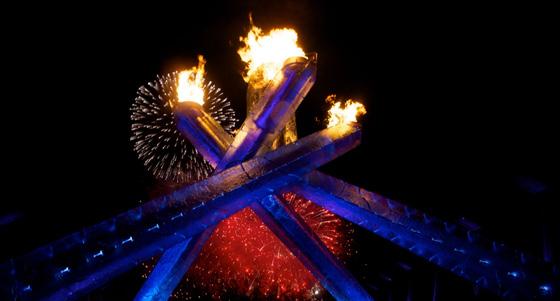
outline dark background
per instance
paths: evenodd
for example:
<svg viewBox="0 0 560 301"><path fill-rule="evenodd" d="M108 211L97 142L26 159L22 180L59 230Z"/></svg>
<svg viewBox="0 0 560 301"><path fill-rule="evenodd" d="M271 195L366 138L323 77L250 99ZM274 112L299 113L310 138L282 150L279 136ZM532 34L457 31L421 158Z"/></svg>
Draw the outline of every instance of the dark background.
<svg viewBox="0 0 560 301"><path fill-rule="evenodd" d="M249 30L248 14L252 11L255 24L265 29L287 26L297 30L303 49L320 53L317 82L296 113L301 136L322 128L327 108L323 100L330 93L362 99L369 111L363 120L363 143L358 149L323 168L340 178L450 220L463 217L480 225L488 235L543 257L543 232L552 242L553 257L558 260L559 222L554 207L558 201L558 93L553 84L557 79L554 22L547 8L501 6L497 7L387 7L343 1L334 5L308 1L261 2L249 1L245 4L215 2L204 6L152 8L135 6L126 9L91 7L68 11L69 7L13 11L15 18L4 22L2 100L3 197L0 206L0 261L27 252L38 246L127 209L148 198L155 183L131 150L129 110L137 88L157 75L193 65L197 54L206 55L208 77L223 89L243 119L246 86L241 77L242 64L237 55L238 38ZM411 262L417 275L403 277L401 292L415 286L416 300L431 300L434 277L447 279L439 288L437 300L457 300L456 293L467 300L488 298L484 293L477 297L469 285L402 252L377 237L357 231L356 249L360 252L350 265L368 286L379 285L378 274L385 274L387 262ZM101 300L126 299L133 295L141 281L130 275L119 281L128 284L129 291L109 287L91 298Z"/></svg>

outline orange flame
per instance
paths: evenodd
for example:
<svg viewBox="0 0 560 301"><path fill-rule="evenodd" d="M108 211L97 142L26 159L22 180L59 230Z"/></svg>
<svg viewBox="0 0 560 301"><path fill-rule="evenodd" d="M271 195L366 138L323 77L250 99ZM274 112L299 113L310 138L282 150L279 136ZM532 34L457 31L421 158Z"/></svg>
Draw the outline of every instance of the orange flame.
<svg viewBox="0 0 560 301"><path fill-rule="evenodd" d="M244 81L249 82L249 78L255 74L258 83L264 84L271 80L282 67L285 60L291 57L297 56L301 56L305 57L305 53L297 44L298 36L295 30L287 28L279 29L272 29L266 36L259 27L252 26L246 37L240 37L240 41L245 45L239 49L238 53L242 60L246 65L246 73L244 76Z"/></svg>
<svg viewBox="0 0 560 301"><path fill-rule="evenodd" d="M204 102L204 90L203 86L204 82L205 69L204 67L206 62L201 54L198 57L198 66L183 71L179 73L177 90L178 102L184 102L188 101L197 103L203 106Z"/></svg>
<svg viewBox="0 0 560 301"><path fill-rule="evenodd" d="M336 95L333 94L328 96L326 100L327 102L332 103L332 105L328 112L328 123L327 127L332 127L341 124L349 124L353 122L357 122L357 117L363 115L367 112L364 105L361 103L348 98L343 106L342 101L336 101Z"/></svg>

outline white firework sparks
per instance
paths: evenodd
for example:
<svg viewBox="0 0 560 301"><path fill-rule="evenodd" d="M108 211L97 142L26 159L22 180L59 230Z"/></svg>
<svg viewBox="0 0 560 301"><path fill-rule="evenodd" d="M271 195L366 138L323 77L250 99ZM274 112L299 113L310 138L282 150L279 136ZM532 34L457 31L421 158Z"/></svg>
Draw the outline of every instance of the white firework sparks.
<svg viewBox="0 0 560 301"><path fill-rule="evenodd" d="M208 176L212 168L187 139L177 130L173 108L177 101L178 71L162 76L157 76L156 80L148 83L139 88L134 102L131 107L132 133L131 138L134 150L147 169L157 178L165 181L184 184L199 180ZM204 86L205 96L203 108L227 131L232 133L238 120L227 98L223 97L223 92L210 81L205 81Z"/></svg>

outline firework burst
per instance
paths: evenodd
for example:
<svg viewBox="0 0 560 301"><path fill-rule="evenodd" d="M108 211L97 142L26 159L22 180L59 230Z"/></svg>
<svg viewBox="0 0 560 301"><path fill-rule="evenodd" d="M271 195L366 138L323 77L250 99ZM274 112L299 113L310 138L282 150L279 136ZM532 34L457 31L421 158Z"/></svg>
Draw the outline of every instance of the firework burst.
<svg viewBox="0 0 560 301"><path fill-rule="evenodd" d="M212 168L203 158L189 141L177 130L173 108L177 103L177 86L180 72L174 72L166 75L158 76L155 80L144 85L139 88L134 102L131 108L132 132L131 139L134 150L147 169L157 178L166 182L181 183L188 183L205 178L211 173ZM228 132L233 133L237 119L228 99L223 96L223 92L210 81L205 81L203 85L204 91L204 109L209 114Z"/></svg>

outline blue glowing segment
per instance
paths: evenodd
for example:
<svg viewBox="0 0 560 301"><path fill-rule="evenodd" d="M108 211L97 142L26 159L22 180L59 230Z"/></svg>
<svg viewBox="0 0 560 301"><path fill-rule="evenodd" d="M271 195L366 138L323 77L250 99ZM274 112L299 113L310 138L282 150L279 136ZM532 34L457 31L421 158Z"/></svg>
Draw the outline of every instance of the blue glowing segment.
<svg viewBox="0 0 560 301"><path fill-rule="evenodd" d="M552 294L552 288L551 286L547 284L544 284L540 286L539 289L540 294L544 296L548 296Z"/></svg>
<svg viewBox="0 0 560 301"><path fill-rule="evenodd" d="M443 243L443 240L435 238L432 238L432 241L442 244L440 243Z"/></svg>
<svg viewBox="0 0 560 301"><path fill-rule="evenodd" d="M508 272L507 275L513 278L518 278L520 276L519 272L515 271L511 271L513 272Z"/></svg>
<svg viewBox="0 0 560 301"><path fill-rule="evenodd" d="M56 273L56 278L60 278L64 276L64 274L65 274L70 272L70 268L69 267L65 267L65 268L60 270L60 271Z"/></svg>
<svg viewBox="0 0 560 301"><path fill-rule="evenodd" d="M159 224L155 224L155 225L147 229L149 230L146 231L151 232L160 228Z"/></svg>
<svg viewBox="0 0 560 301"><path fill-rule="evenodd" d="M132 236L129 236L129 237L121 242L121 245L125 245L124 244L133 242L133 240Z"/></svg>
<svg viewBox="0 0 560 301"><path fill-rule="evenodd" d="M172 217L171 218L172 221L178 218L183 217L183 213L182 212Z"/></svg>
<svg viewBox="0 0 560 301"><path fill-rule="evenodd" d="M96 258L104 255L103 251L101 250L92 256L94 257L92 258Z"/></svg>
<svg viewBox="0 0 560 301"><path fill-rule="evenodd" d="M454 251L462 254L466 254L466 251L464 249L458 248L454 248Z"/></svg>

